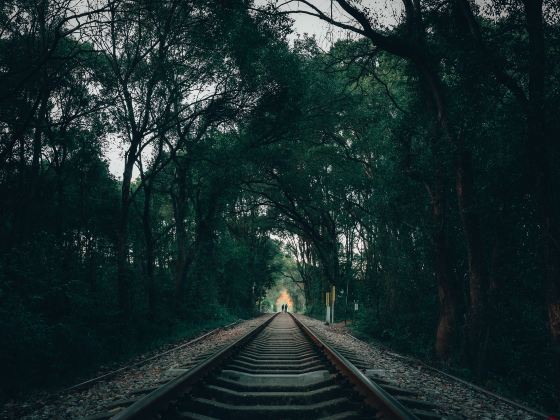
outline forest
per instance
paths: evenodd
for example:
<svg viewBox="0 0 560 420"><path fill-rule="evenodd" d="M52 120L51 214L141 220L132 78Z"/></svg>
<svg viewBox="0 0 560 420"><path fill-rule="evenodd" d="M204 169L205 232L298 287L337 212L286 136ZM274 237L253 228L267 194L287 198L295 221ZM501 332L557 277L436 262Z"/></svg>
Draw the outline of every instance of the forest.
<svg viewBox="0 0 560 420"><path fill-rule="evenodd" d="M7 0L0 2L0 323L1 349L0 402L34 389L55 388L94 372L100 365L122 360L160 343L272 308L279 291L290 290L297 310L324 319L325 292L337 287L337 321L353 318L354 333L433 364L484 386L552 411L560 404L560 22L560 3L554 0L404 0L397 2L346 0L269 1L235 0ZM295 31L293 22L302 17L327 31L324 39ZM109 171L116 161L119 173Z"/></svg>

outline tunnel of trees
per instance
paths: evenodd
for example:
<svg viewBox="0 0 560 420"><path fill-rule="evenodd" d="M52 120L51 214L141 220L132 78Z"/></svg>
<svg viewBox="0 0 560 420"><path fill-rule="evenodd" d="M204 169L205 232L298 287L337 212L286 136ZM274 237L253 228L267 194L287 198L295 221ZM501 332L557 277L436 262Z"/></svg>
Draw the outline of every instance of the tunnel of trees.
<svg viewBox="0 0 560 420"><path fill-rule="evenodd" d="M343 302L360 302L353 328L360 334L443 366L474 381L549 408L557 405L560 371L560 4L554 0L403 0L395 25L385 25L374 7L352 0L270 2L193 0L82 2L67 0L7 0L0 3L0 277L1 395L12 397L28 387L57 386L91 368L177 336L198 325L251 316L273 304L270 290L290 289L308 315L323 317L325 290L337 286L338 319L348 315ZM345 33L326 48L316 38L292 34L292 19L301 14ZM120 150L121 173L115 177L108 169L114 147Z"/></svg>

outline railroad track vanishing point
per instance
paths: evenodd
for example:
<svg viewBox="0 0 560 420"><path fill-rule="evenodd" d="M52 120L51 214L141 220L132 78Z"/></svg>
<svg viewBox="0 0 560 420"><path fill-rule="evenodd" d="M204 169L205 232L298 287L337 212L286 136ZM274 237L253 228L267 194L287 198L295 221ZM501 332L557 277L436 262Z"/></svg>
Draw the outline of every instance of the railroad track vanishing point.
<svg viewBox="0 0 560 420"><path fill-rule="evenodd" d="M401 389L383 378L369 378L366 369L359 370L359 363L350 363L351 356L342 349L333 348L291 314L279 313L272 316L236 341L222 349L174 379L137 400L113 416L114 420L159 418L164 419L305 419L323 418L330 419L370 418L389 419L443 419L436 406L416 398L412 392ZM91 417L99 419L112 417L106 413Z"/></svg>

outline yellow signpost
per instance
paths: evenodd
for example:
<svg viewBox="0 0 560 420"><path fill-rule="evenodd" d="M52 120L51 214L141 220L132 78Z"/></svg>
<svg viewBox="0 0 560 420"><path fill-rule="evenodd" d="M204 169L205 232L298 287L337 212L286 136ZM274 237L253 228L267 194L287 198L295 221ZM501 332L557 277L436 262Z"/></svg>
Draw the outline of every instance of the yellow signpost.
<svg viewBox="0 0 560 420"><path fill-rule="evenodd" d="M326 314L326 322L327 324L330 323L330 296L329 292L326 292L325 295Z"/></svg>
<svg viewBox="0 0 560 420"><path fill-rule="evenodd" d="M331 292L332 298L332 307L330 313L331 311L331 324L334 324L334 310L335 298L336 294L335 291L335 287L333 284L332 289L332 294Z"/></svg>

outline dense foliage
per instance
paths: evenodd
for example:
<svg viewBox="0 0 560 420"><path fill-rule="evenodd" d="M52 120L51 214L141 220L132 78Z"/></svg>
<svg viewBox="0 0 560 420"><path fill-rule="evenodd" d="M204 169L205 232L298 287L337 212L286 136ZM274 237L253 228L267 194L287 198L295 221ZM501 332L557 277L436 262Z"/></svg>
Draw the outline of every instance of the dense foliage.
<svg viewBox="0 0 560 420"><path fill-rule="evenodd" d="M325 293L336 285L336 319L356 317L354 327L360 333L448 367L476 381L551 408L559 401L553 384L560 375L560 147L558 143L560 95L560 9L555 1L491 1L481 6L467 0L404 0L400 18L388 29L358 1L260 3L245 1L116 1L83 10L65 2L11 0L1 4L0 74L0 334L11 338L0 352L5 370L2 391L16 392L25 385L53 384L61 371L76 371L86 357L92 365L201 325L274 307L277 293L290 292L294 307L323 318ZM290 15L303 11L353 34L322 51L314 38L290 36ZM117 145L124 151L121 177L115 179L108 171L108 152Z"/></svg>

